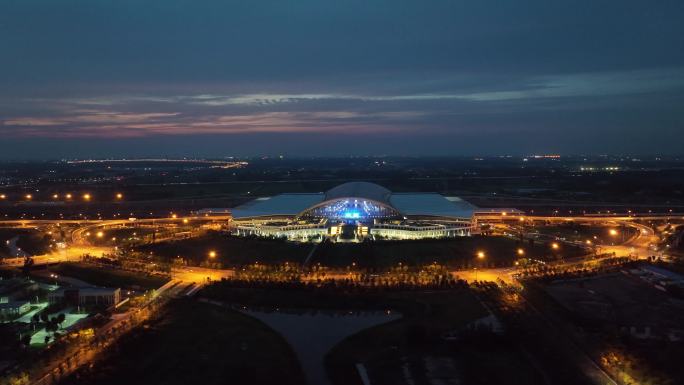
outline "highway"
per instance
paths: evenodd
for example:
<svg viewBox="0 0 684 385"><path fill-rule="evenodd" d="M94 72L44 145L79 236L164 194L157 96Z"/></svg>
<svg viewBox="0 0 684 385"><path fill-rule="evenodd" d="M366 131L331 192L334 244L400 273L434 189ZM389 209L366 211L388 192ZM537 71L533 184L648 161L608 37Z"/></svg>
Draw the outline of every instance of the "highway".
<svg viewBox="0 0 684 385"><path fill-rule="evenodd" d="M166 299L176 296L192 294L209 282L234 276L235 271L230 269L214 269L198 267L174 267L171 272L171 281L157 290L148 303L139 308L135 308L117 316L97 332L98 342L87 346L79 347L73 354L50 363L33 384L46 384L52 382L52 377L57 373L69 373L82 364L90 362L107 346L114 342L118 337L152 315ZM63 247L52 253L32 257L35 265L79 260L83 255L101 256L115 252L113 247L90 246L86 234L105 229L126 226L177 226L187 219L197 224L210 222L231 220L229 216L215 217L165 218L152 218L136 220L85 220L81 221L65 220L42 220L0 221L0 226L9 227L34 227L41 228L66 225L73 227L70 236L71 240ZM621 245L601 246L601 252L620 256L633 255L644 258L653 253L651 247L658 243L659 239L654 229L634 221L645 217L570 217L524 216L523 221L536 221L616 224L630 226L638 230L634 236ZM454 277L471 281L503 281L509 283L515 283L515 273L520 271L514 267L507 268L495 268L450 272ZM599 261L592 255L564 260L553 266L559 267L570 267L592 261ZM326 273L326 278L343 279L350 277L348 271L331 271ZM18 267L24 265L24 258L4 259L4 265ZM603 380L607 377L596 368L592 367L584 370ZM515 217L503 220L515 224L520 220ZM318 279L312 276L304 279Z"/></svg>
<svg viewBox="0 0 684 385"><path fill-rule="evenodd" d="M33 257L34 265L49 264L65 261L74 261L87 254L97 257L115 252L112 247L90 246L85 233L93 233L99 229L113 228L132 225L133 226L148 225L161 226L182 224L184 219L195 223L225 221L229 221L231 217L225 214L224 216L172 218L153 218L130 220L30 220L20 220L0 221L0 226L35 227L51 225L59 226L64 224L79 225L71 233L72 241L67 246L52 253ZM521 217L525 221L570 222L585 223L600 223L626 225L639 229L637 235L620 245L601 245L601 252L621 256L631 255L644 258L654 253L650 247L658 242L658 237L653 229L645 225L634 222L638 220L671 218L675 216L651 216L647 217L623 216L582 216L568 217L546 216L507 216L497 215L492 217L504 222L519 223ZM221 270L197 267L173 267L172 277L183 282L203 284L210 280L217 280L233 276L235 271L228 269ZM519 270L513 266L508 268L493 268L463 271L452 271L453 275L470 281L474 280L514 282L513 275ZM586 262L592 254L585 257L565 260L557 267L569 267ZM23 266L24 258L4 259L5 266ZM331 272L326 275L332 278L348 278L348 272Z"/></svg>

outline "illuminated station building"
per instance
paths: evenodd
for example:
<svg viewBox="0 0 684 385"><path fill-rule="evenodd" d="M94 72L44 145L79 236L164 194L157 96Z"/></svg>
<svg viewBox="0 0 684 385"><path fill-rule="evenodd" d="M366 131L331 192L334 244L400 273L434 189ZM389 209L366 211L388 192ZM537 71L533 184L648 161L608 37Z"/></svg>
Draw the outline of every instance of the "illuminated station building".
<svg viewBox="0 0 684 385"><path fill-rule="evenodd" d="M317 242L326 239L336 242L357 242L366 239L386 239L403 240L467 236L476 231L475 206L457 197L448 197L435 193L396 193L376 184L364 182L350 182L338 186L324 193L289 193L255 199L245 204L232 209L233 230L237 235L279 238L304 242Z"/></svg>

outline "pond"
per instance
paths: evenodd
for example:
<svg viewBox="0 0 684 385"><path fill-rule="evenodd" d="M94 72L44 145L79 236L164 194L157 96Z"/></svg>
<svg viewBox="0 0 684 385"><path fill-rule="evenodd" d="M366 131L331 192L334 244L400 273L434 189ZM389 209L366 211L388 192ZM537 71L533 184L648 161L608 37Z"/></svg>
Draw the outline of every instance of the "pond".
<svg viewBox="0 0 684 385"><path fill-rule="evenodd" d="M400 318L401 314L391 311L301 311L296 313L291 311L266 311L246 309L241 309L242 312L260 320L280 334L285 338L295 352L301 364L307 378L309 385L330 384L324 365L324 357L333 347L347 337L365 329Z"/></svg>

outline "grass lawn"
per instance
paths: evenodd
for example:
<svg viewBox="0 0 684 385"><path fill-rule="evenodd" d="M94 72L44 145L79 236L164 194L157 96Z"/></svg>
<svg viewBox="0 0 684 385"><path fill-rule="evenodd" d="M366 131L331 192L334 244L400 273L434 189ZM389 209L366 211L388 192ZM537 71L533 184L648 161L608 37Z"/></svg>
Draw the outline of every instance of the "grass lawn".
<svg viewBox="0 0 684 385"><path fill-rule="evenodd" d="M416 266L430 264L434 262L452 269L469 268L475 261L475 255L482 250L487 256L484 265L490 267L511 266L518 257L517 248L524 248L526 257L543 259L551 254L549 245L538 242L532 245L515 239L497 236L474 236L443 239L432 239L409 241L377 241L358 244L349 243L323 244L315 253L312 263L320 263L326 266L343 267L355 263L360 267L383 269L400 263ZM583 253L580 248L568 246L562 251L565 257L577 256Z"/></svg>
<svg viewBox="0 0 684 385"><path fill-rule="evenodd" d="M250 264L259 261L265 263L303 262L311 249L312 244L298 244L280 240L258 239L250 239L232 236L215 232L211 232L205 235L195 238L162 242L155 244L141 246L136 249L146 253L152 252L156 255L170 260L179 256L196 264L207 260L207 255L210 250L216 251L219 260L227 266Z"/></svg>
<svg viewBox="0 0 684 385"><path fill-rule="evenodd" d="M399 385L404 383L403 366L409 365L417 383L428 383L420 380L420 376L428 376L427 360L452 362L455 368L454 376L461 379L462 383L483 384L539 384L538 374L517 348L504 337L488 335L480 336L454 343L447 343L440 338L445 332L460 328L472 321L488 314L481 304L468 288L461 288L448 290L357 293L329 290L240 289L225 287L219 283L204 288L200 295L226 302L256 307L277 307L308 312L315 310L388 310L399 311L404 317L395 321L367 329L342 341L325 356L326 368L335 385L354 385L361 384L356 368L356 363L364 363L373 384L386 384Z"/></svg>
<svg viewBox="0 0 684 385"><path fill-rule="evenodd" d="M92 367L83 369L66 379L61 384L87 385L94 384L141 384L152 385L156 384L171 385L200 384L207 385L220 384L249 385L284 384L304 384L303 375L291 349L281 337L258 320L229 309L185 299L172 302L160 317L122 340L106 353L103 358Z"/></svg>
<svg viewBox="0 0 684 385"><path fill-rule="evenodd" d="M387 294L387 299L420 305L405 308L413 311L403 311L404 317L396 321L368 329L346 339L326 355L326 366L334 384L360 384L360 379L355 367L356 362L367 364L369 370L375 365L376 374L385 370L396 373L401 371L399 360L410 355L433 354L443 354L443 344L439 338L442 333L459 328L474 320L487 315L486 311L470 291L466 289L428 292L403 292ZM388 377L391 373L382 373L380 377Z"/></svg>
<svg viewBox="0 0 684 385"><path fill-rule="evenodd" d="M151 289L160 287L168 281L168 278L157 276L145 275L145 274L103 267L86 263L61 263L49 269L60 275L75 278L97 286L104 286L117 288L130 288Z"/></svg>
<svg viewBox="0 0 684 385"><path fill-rule="evenodd" d="M384 270L401 262L408 265L426 265L435 262L453 269L467 268L475 262L474 258L478 251L485 251L487 255L485 264L489 266L511 266L517 257L517 248L524 247L527 256L542 259L552 254L548 243L538 242L533 245L510 238L493 236L477 236L443 239L408 241L372 241L361 243L325 243L320 245L314 253L310 263L319 263L324 266L343 268L354 263L361 268L369 268ZM170 260L180 256L197 264L202 261L206 261L208 252L214 249L218 260L226 266L238 266L257 262L264 263L302 263L312 249L313 244L303 244L270 239L244 238L217 233L211 233L197 238L164 242L137 247L137 250L146 253L152 252L157 256ZM580 248L572 246L563 246L563 257L571 257L584 254Z"/></svg>

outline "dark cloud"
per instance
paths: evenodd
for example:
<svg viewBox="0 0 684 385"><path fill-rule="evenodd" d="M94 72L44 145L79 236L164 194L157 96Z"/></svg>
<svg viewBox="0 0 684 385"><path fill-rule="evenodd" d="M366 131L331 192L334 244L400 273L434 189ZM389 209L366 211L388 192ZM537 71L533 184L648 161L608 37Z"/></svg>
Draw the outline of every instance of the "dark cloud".
<svg viewBox="0 0 684 385"><path fill-rule="evenodd" d="M35 156L40 157L110 155L156 155L173 153L182 142L183 155L222 155L273 152L297 154L329 154L330 143L345 143L335 148L352 153L486 153L533 151L675 153L684 145L684 27L684 2L672 0L652 3L634 0L618 1L389 1L276 0L232 1L86 1L10 0L0 3L0 134L13 144L3 157ZM53 144L33 153L43 143Z"/></svg>

